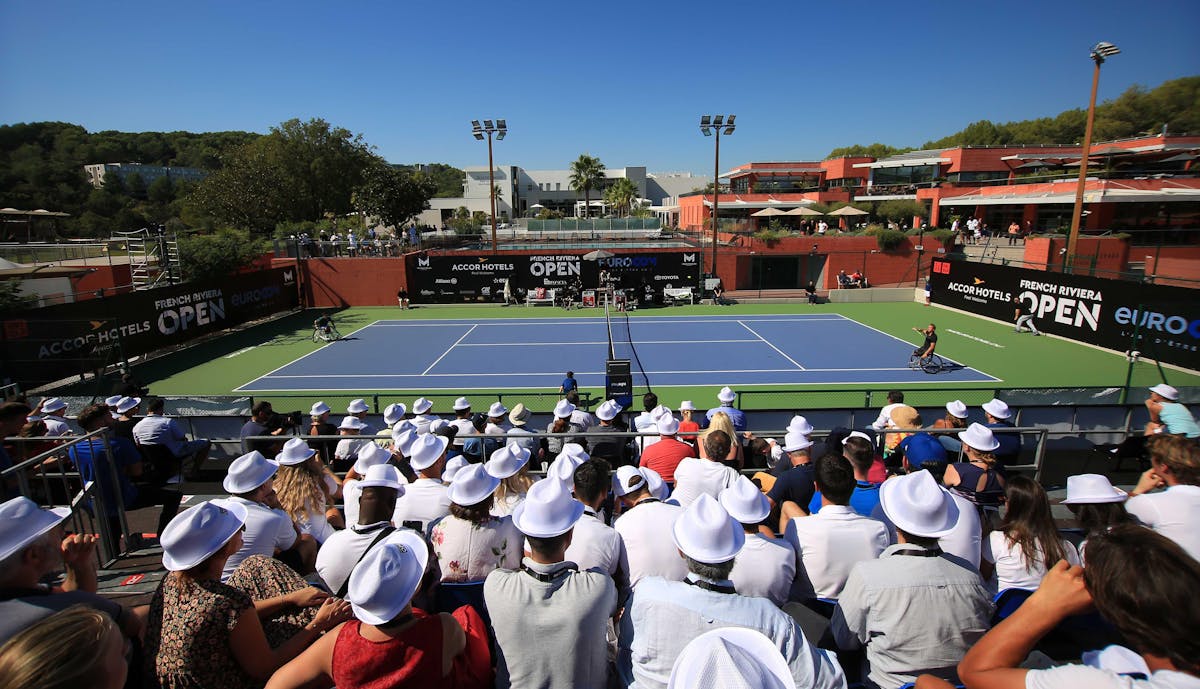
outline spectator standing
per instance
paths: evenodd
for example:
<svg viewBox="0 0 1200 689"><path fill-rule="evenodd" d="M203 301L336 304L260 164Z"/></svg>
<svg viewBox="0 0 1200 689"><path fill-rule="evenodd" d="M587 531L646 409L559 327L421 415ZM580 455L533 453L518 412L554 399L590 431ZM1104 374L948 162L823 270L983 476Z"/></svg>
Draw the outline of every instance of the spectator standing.
<svg viewBox="0 0 1200 689"><path fill-rule="evenodd" d="M788 541L776 538L764 525L771 511L770 503L762 492L746 476L742 476L731 486L720 493L719 502L732 518L739 522L745 534L745 544L738 554L729 577L738 593L747 596L767 598L778 607L787 601L796 573L796 553Z"/></svg>
<svg viewBox="0 0 1200 689"><path fill-rule="evenodd" d="M645 577L659 577L670 580L682 580L687 572L686 564L678 554L671 539L670 528L682 512L682 508L675 504L663 502L651 492L650 485L644 473L635 467L625 466L617 469L613 476L613 492L623 510L612 526L621 537L627 555L630 586L635 586Z"/></svg>
<svg viewBox="0 0 1200 689"><path fill-rule="evenodd" d="M607 625L617 608L617 594L613 580L601 571L582 571L565 557L576 525L583 516L585 507L554 479L538 481L530 490L528 497L514 512L513 521L528 543L529 555L522 560L520 569L498 568L488 575L484 585L484 596L496 636L497 660L496 686L535 689L541 687L573 687L603 689L608 686Z"/></svg>
<svg viewBox="0 0 1200 689"><path fill-rule="evenodd" d="M495 491L501 480L488 475L483 465L471 465L459 472L449 488L450 513L431 526L430 535L442 582L462 582L481 581L497 568L516 569L520 565L523 552L523 538L509 516L497 517L490 514Z"/></svg>
<svg viewBox="0 0 1200 689"><path fill-rule="evenodd" d="M140 445L158 445L167 448L174 457L182 463L190 458L192 474L198 473L211 448L211 440L199 438L189 441L183 428L175 419L164 416L164 399L159 397L151 400L147 406L147 415L132 428L133 434Z"/></svg>
<svg viewBox="0 0 1200 689"><path fill-rule="evenodd" d="M1159 435L1146 442L1152 465L1140 478L1126 503L1126 510L1144 524L1179 544L1190 555L1200 561L1200 531L1196 527L1200 522L1200 446L1179 436Z"/></svg>

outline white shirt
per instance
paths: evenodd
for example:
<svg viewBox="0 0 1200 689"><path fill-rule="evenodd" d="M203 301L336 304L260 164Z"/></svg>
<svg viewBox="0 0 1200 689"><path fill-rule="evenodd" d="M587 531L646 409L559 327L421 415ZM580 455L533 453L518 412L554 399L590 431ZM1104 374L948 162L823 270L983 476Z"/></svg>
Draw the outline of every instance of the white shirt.
<svg viewBox="0 0 1200 689"><path fill-rule="evenodd" d="M571 416L569 422L580 427L586 431L596 424L596 418L590 413L581 409L576 409Z"/></svg>
<svg viewBox="0 0 1200 689"><path fill-rule="evenodd" d="M1002 531L993 531L983 543L982 559L995 564L995 575L997 592L1012 588L1032 590L1037 589L1049 566L1042 561L1042 556L1032 562L1026 560L1019 546L1008 539ZM1073 565L1080 565L1080 560L1074 545L1064 539L1060 539L1067 561Z"/></svg>
<svg viewBox="0 0 1200 689"><path fill-rule="evenodd" d="M472 434L476 433L475 429L469 418L449 420L449 425L457 429L454 445L460 448L464 443L466 438L460 437L468 434Z"/></svg>
<svg viewBox="0 0 1200 689"><path fill-rule="evenodd" d="M40 420L44 422L47 428L47 436L58 436L71 435L73 432L70 425L61 417L54 415L44 415Z"/></svg>
<svg viewBox="0 0 1200 689"><path fill-rule="evenodd" d="M359 502L362 490L359 486L361 479L351 479L343 482L342 487L342 492L343 510L346 524L357 524L359 517ZM402 475L399 482L407 487L407 481Z"/></svg>
<svg viewBox="0 0 1200 689"><path fill-rule="evenodd" d="M939 539L939 546L950 559L978 572L982 550L982 527L977 506L953 491L949 491L959 510L960 517L951 533ZM892 543L897 540L894 526L884 513L881 506L876 506L870 517L884 523L888 530Z"/></svg>
<svg viewBox="0 0 1200 689"><path fill-rule="evenodd" d="M416 521L422 524L421 530L425 531L429 523L449 513L450 500L448 496L448 486L435 479L419 478L406 487L406 493L398 499L392 522L397 526L403 526L405 521Z"/></svg>
<svg viewBox="0 0 1200 689"><path fill-rule="evenodd" d="M1111 671L1080 665L1064 665L1041 670L1031 670L1026 674L1025 685L1027 689L1073 689L1084 686L1088 689L1195 689L1200 688L1200 679L1177 671L1162 670L1154 673L1146 680L1140 680L1116 674Z"/></svg>
<svg viewBox="0 0 1200 689"><path fill-rule="evenodd" d="M747 596L767 598L780 607L787 601L796 572L796 552L787 540L768 538L758 533L746 535L745 545L737 555L730 577L738 594Z"/></svg>
<svg viewBox="0 0 1200 689"><path fill-rule="evenodd" d="M1129 498L1125 505L1128 512L1139 519L1142 523L1177 543L1190 555L1195 559L1200 560L1200 531L1197 527L1200 522L1200 486L1186 485L1176 485L1159 492L1144 494Z"/></svg>
<svg viewBox="0 0 1200 689"><path fill-rule="evenodd" d="M682 508L673 504L644 500L626 511L612 525L623 541L627 556L630 585L634 586L644 577L655 576L674 581L682 581L687 574L686 562L679 554L673 539L672 528L675 521L682 513Z"/></svg>
<svg viewBox="0 0 1200 689"><path fill-rule="evenodd" d="M858 562L876 559L891 541L887 528L882 522L857 514L850 506L824 505L816 515L794 518L787 524L784 537L794 548L799 561L796 571L795 599L822 598L835 600L840 596L853 567Z"/></svg>
<svg viewBox="0 0 1200 689"><path fill-rule="evenodd" d="M871 425L872 428L876 430L882 430L887 427L891 420L890 414L894 409L906 405L903 402L899 403L892 403L887 405L882 408L878 417Z"/></svg>
<svg viewBox="0 0 1200 689"><path fill-rule="evenodd" d="M634 418L634 430L638 432L650 432L657 433L657 422L653 419L648 411L645 411ZM660 435L638 437L638 443L642 450L660 439Z"/></svg>
<svg viewBox="0 0 1200 689"><path fill-rule="evenodd" d="M628 572L628 558L621 535L613 528L603 523L590 508L586 508L585 513L575 525L572 535L572 541L565 554L565 560L575 562L581 571L591 569L598 569L612 576L619 570Z"/></svg>
<svg viewBox="0 0 1200 689"><path fill-rule="evenodd" d="M716 500L721 491L733 485L739 475L734 469L714 461L696 458L684 458L677 466L674 472L675 486L671 498L683 507L687 507L701 495L706 493Z"/></svg>
<svg viewBox="0 0 1200 689"><path fill-rule="evenodd" d="M492 508L488 511L492 516L502 517L512 515L517 506L525 500L526 494L523 493L505 495L504 497L495 499Z"/></svg>
<svg viewBox="0 0 1200 689"><path fill-rule="evenodd" d="M350 436L339 440L336 446L334 455L338 458L343 459L353 459L357 457L357 453L364 443L369 442L369 438Z"/></svg>
<svg viewBox="0 0 1200 689"><path fill-rule="evenodd" d="M355 525L335 533L322 544L317 554L315 566L317 572L332 593L336 594L348 578L368 546L380 535L380 530L388 526L387 521L370 525Z"/></svg>
<svg viewBox="0 0 1200 689"><path fill-rule="evenodd" d="M428 432L429 425L434 421L439 419L438 415L428 414L415 415L411 421L417 428L418 434L423 434Z"/></svg>
<svg viewBox="0 0 1200 689"><path fill-rule="evenodd" d="M502 436L507 434L509 427L508 422L502 422L501 424L497 424L490 421L485 425L484 435Z"/></svg>
<svg viewBox="0 0 1200 689"><path fill-rule="evenodd" d="M247 511L242 547L228 559L222 572L222 581L226 580L243 560L253 555L274 556L276 550L288 550L296 543L297 532L289 516L283 510L270 508L262 504L234 496L229 499L243 505Z"/></svg>

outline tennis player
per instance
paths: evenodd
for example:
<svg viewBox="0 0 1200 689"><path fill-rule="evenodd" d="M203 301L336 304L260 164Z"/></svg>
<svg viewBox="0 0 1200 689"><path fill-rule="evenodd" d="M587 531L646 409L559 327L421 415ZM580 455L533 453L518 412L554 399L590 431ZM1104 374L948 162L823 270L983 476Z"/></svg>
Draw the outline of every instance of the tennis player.
<svg viewBox="0 0 1200 689"><path fill-rule="evenodd" d="M937 342L936 326L931 322L925 329L917 328L913 328L913 331L924 335L925 339L923 345L913 351L913 356L917 356L923 359L927 358L933 354L935 350Z"/></svg>

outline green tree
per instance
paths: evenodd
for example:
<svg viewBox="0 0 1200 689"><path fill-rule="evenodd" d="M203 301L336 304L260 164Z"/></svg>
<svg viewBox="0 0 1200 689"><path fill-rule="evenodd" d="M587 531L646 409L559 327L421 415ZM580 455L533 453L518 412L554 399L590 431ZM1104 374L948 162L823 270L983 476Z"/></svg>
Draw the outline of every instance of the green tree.
<svg viewBox="0 0 1200 689"><path fill-rule="evenodd" d="M180 262L185 279L194 280L226 277L249 265L257 258L266 252L268 247L265 240L255 238L247 231L235 229L224 229L212 234L197 234L180 238L179 243Z"/></svg>
<svg viewBox="0 0 1200 689"><path fill-rule="evenodd" d="M844 157L867 157L882 158L910 151L915 149L909 148L899 148L879 143L875 143L868 145L857 145L835 148L826 156L826 160Z"/></svg>
<svg viewBox="0 0 1200 689"><path fill-rule="evenodd" d="M399 227L429 207L429 200L437 189L436 184L426 176L405 172L381 161L365 170L363 183L354 193L354 203L356 210L378 218L384 225Z"/></svg>
<svg viewBox="0 0 1200 689"><path fill-rule="evenodd" d="M169 176L163 175L150 184L146 191L148 200L153 203L163 205L170 203L174 198L174 186Z"/></svg>
<svg viewBox="0 0 1200 689"><path fill-rule="evenodd" d="M604 191L604 198L610 207L616 209L618 216L628 215L639 197L638 187L630 179L622 177L618 179Z"/></svg>
<svg viewBox="0 0 1200 689"><path fill-rule="evenodd" d="M927 210L923 204L914 200L888 200L880 203L875 210L875 215L895 222L903 227L908 225L914 217L919 216L923 217L927 216Z"/></svg>
<svg viewBox="0 0 1200 689"><path fill-rule="evenodd" d="M20 288L21 280L1 280L0 285L0 314L19 311L33 307L37 302L37 297L21 293Z"/></svg>
<svg viewBox="0 0 1200 689"><path fill-rule="evenodd" d="M604 178L604 166L599 158L585 154L581 154L578 159L570 164L570 173L569 182L572 188L583 192L585 197L585 218L590 217L590 191L599 185Z"/></svg>

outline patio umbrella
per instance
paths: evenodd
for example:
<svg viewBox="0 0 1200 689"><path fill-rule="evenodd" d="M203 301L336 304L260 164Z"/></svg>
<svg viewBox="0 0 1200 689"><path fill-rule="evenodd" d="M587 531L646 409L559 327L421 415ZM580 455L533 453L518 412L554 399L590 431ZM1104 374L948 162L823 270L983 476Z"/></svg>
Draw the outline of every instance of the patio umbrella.
<svg viewBox="0 0 1200 689"><path fill-rule="evenodd" d="M826 214L832 216L844 217L870 215L867 211L863 211L852 206L845 206ZM849 227L848 221L844 221L842 224L843 227Z"/></svg>
<svg viewBox="0 0 1200 689"><path fill-rule="evenodd" d="M768 207L751 214L754 217L767 217L784 215L788 214L786 212L774 207Z"/></svg>
<svg viewBox="0 0 1200 689"><path fill-rule="evenodd" d="M612 253L604 250L595 250L582 256L582 260L595 261L606 258L611 258L616 255Z"/></svg>
<svg viewBox="0 0 1200 689"><path fill-rule="evenodd" d="M801 206L785 212L784 215L795 216L820 216L824 214L807 207Z"/></svg>

